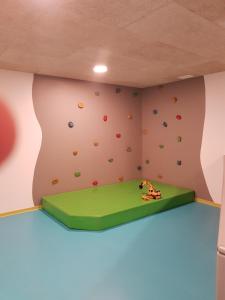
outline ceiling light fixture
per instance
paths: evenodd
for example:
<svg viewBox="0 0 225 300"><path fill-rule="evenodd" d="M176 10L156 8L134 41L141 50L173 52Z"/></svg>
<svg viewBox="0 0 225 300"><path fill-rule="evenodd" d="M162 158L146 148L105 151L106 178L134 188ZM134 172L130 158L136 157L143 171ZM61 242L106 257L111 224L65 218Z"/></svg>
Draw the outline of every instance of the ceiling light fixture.
<svg viewBox="0 0 225 300"><path fill-rule="evenodd" d="M93 69L94 72L97 73L104 73L108 71L108 69L106 65L95 65Z"/></svg>
<svg viewBox="0 0 225 300"><path fill-rule="evenodd" d="M177 78L182 80L185 79L193 78L194 76L195 75L188 74L186 75L182 75Z"/></svg>

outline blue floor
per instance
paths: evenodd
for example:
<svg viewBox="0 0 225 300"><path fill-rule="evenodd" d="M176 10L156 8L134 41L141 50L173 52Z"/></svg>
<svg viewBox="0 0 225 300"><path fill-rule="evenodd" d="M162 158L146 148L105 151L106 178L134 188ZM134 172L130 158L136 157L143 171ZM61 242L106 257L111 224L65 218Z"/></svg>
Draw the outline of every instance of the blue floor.
<svg viewBox="0 0 225 300"><path fill-rule="evenodd" d="M150 300L215 300L215 266L216 248L219 214L219 209L194 203L102 232L89 232L68 230L41 211L32 212L0 219L0 299L5 300Z"/></svg>

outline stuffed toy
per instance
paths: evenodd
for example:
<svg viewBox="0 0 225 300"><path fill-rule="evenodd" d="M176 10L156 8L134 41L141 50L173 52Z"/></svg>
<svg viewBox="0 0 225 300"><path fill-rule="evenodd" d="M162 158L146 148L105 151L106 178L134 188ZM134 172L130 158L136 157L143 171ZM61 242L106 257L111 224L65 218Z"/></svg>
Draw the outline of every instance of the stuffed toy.
<svg viewBox="0 0 225 300"><path fill-rule="evenodd" d="M142 195L142 199L146 201L153 199L160 199L161 197L161 192L154 187L151 183L151 182L147 180L143 180L139 186L140 189L143 189L146 185L146 187L148 191L146 194Z"/></svg>

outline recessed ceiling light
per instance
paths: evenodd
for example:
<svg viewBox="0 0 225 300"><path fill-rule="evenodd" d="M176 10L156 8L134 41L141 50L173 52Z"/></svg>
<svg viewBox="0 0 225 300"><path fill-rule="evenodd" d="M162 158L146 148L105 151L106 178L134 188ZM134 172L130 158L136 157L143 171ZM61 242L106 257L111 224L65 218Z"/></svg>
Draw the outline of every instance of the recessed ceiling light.
<svg viewBox="0 0 225 300"><path fill-rule="evenodd" d="M177 78L179 79L186 79L194 77L194 75L188 74L186 75L182 75Z"/></svg>
<svg viewBox="0 0 225 300"><path fill-rule="evenodd" d="M97 73L104 73L108 71L108 69L106 65L95 65L93 69L94 72Z"/></svg>

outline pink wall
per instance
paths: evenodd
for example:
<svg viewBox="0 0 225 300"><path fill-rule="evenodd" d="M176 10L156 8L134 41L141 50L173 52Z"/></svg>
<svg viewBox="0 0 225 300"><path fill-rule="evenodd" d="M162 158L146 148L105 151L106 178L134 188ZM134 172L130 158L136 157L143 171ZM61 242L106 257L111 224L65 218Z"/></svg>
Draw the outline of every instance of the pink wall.
<svg viewBox="0 0 225 300"><path fill-rule="evenodd" d="M143 92L142 112L143 140L143 177L152 178L164 182L194 189L199 197L207 199L211 199L204 177L200 160L200 155L205 113L205 94L204 79L201 77L168 84L162 87L155 87L147 89ZM146 160L149 160L149 164L146 164Z"/></svg>
<svg viewBox="0 0 225 300"><path fill-rule="evenodd" d="M130 88L79 81L41 76L34 77L33 94L34 108L42 130L43 137L42 144L35 171L33 190L35 204L39 204L42 195L53 194L92 186L93 181L98 181L99 185L117 182L122 179L127 180L141 177L141 170L137 170L141 163L141 98L140 91ZM68 128L68 122L74 122L74 128ZM78 102L84 103L84 108L78 108ZM81 177L75 177L74 172L81 172ZM107 115L107 121L103 120L103 115ZM116 133L121 134L121 138L116 137ZM73 156L74 151L79 153ZM113 162L108 161L113 158ZM95 146L96 141L99 145Z"/></svg>

